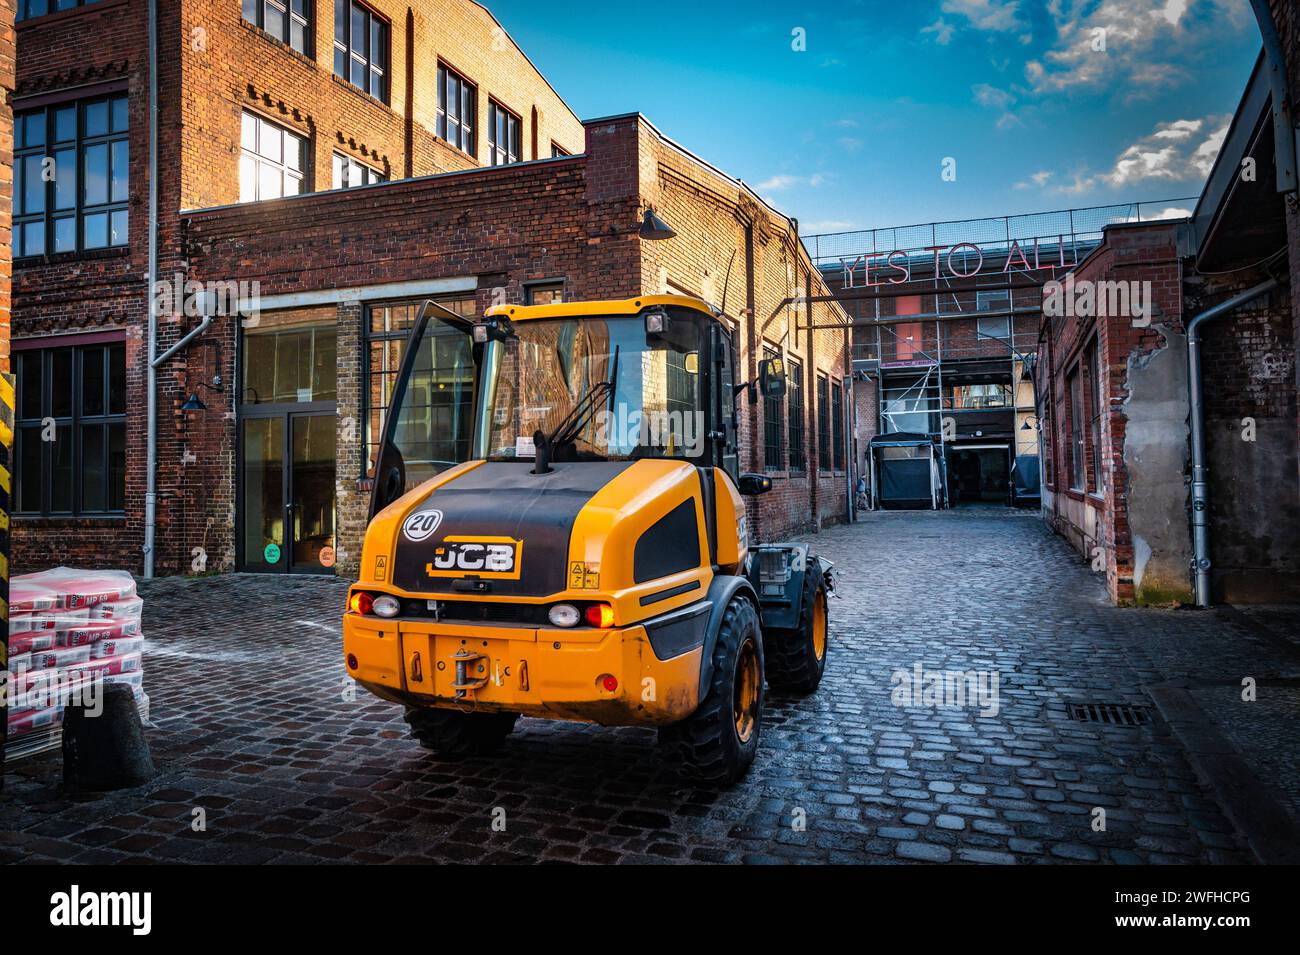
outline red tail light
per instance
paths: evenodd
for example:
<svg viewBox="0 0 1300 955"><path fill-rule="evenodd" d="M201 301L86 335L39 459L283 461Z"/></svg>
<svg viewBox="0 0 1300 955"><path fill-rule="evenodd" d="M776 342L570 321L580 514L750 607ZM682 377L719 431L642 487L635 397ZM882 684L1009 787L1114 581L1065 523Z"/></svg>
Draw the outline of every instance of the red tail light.
<svg viewBox="0 0 1300 955"><path fill-rule="evenodd" d="M605 675L602 680L602 687L608 692L615 692L619 685L616 677L612 675Z"/></svg>
<svg viewBox="0 0 1300 955"><path fill-rule="evenodd" d="M353 613L364 615L370 614L373 609L374 599L372 595L366 592L358 591L352 594L349 600L348 609Z"/></svg>
<svg viewBox="0 0 1300 955"><path fill-rule="evenodd" d="M586 608L584 616L590 626L601 628L611 628L614 624L614 615L612 605L600 603L590 605Z"/></svg>

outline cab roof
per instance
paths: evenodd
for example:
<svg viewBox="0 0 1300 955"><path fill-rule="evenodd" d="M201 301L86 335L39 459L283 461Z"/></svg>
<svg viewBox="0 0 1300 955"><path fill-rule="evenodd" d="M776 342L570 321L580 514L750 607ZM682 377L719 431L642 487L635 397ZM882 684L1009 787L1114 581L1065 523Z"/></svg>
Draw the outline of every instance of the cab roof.
<svg viewBox="0 0 1300 955"><path fill-rule="evenodd" d="M506 316L512 321L518 321L562 317L586 317L620 315L635 315L653 306L678 306L688 308L715 319L720 313L709 304L694 297L679 295L648 295L629 299L570 302L534 306L512 305L499 305L488 308L485 313L485 317Z"/></svg>

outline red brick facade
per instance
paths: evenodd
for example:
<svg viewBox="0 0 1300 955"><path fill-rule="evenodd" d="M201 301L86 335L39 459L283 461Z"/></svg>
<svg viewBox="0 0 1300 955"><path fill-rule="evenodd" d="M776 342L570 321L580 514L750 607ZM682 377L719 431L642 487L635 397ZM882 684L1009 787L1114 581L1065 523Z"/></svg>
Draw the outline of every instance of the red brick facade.
<svg viewBox="0 0 1300 955"><path fill-rule="evenodd" d="M815 375L844 378L849 362L844 332L796 330L809 311L786 300L825 291L789 220L769 208L747 188L678 148L638 115L581 124L488 14L469 0L425 0L414 5L371 4L392 26L387 104L333 76L331 5L319 1L315 47L301 55L241 19L239 4L187 0L160 13L159 278L164 281L255 282L271 310L306 309L336 329L338 354L337 569L346 574L358 554L366 503L364 449L355 423L364 420L363 333L367 302L454 290L473 296L477 310L497 301L523 302L527 282L563 279L566 299L617 297L674 289L722 302L740 334L743 369L752 372L754 342L772 341L802 365L810 460L816 461ZM118 517L22 517L16 530L15 560L23 570L64 562L142 568L145 471L148 92L143 0L102 0L96 4L22 24L19 57L19 110L82 87L128 92L130 107L130 242L125 248L21 260L16 273L15 332L24 339L111 329L127 343L126 510ZM229 570L237 565L237 360L243 346L237 320L222 317L158 372L158 505L156 571L161 574ZM241 115L248 110L304 137L308 145L301 196L239 205ZM844 474L783 474L752 516L758 534L768 537L844 518L847 507ZM436 136L438 64L452 68L477 87L477 150L471 157ZM521 165L486 169L489 103L519 117ZM371 166L393 181L359 189L329 191L334 152ZM642 243L636 232L646 206L653 204L680 234L668 242ZM160 352L198 325L175 307L159 316ZM207 413L183 414L182 401L219 374L224 392L200 391ZM742 447L761 431L761 406L743 406ZM817 305L813 321L827 325L837 306ZM551 159L553 146L573 157Z"/></svg>

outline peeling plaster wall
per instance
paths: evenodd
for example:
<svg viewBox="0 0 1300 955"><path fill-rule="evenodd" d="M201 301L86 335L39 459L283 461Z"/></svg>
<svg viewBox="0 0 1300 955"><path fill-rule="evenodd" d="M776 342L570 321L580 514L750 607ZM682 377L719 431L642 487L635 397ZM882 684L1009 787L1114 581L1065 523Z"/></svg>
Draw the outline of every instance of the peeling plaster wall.
<svg viewBox="0 0 1300 955"><path fill-rule="evenodd" d="M1125 383L1128 393L1120 408L1127 421L1122 460L1128 476L1128 522L1133 551L1132 575L1134 600L1138 603L1191 602L1190 576L1191 544L1188 514L1188 489L1185 483L1189 453L1186 335L1168 325L1155 325L1164 343L1154 350L1136 349L1128 355Z"/></svg>

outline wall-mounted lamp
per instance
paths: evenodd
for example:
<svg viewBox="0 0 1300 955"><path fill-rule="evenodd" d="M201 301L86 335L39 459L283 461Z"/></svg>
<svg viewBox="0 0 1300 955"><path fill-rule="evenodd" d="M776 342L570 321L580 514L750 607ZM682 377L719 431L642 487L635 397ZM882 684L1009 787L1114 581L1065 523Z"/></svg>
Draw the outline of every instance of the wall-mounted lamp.
<svg viewBox="0 0 1300 955"><path fill-rule="evenodd" d="M662 240L674 238L677 234L672 228L655 214L653 207L647 207L644 213L643 220L639 230L639 235L641 239L652 241Z"/></svg>

